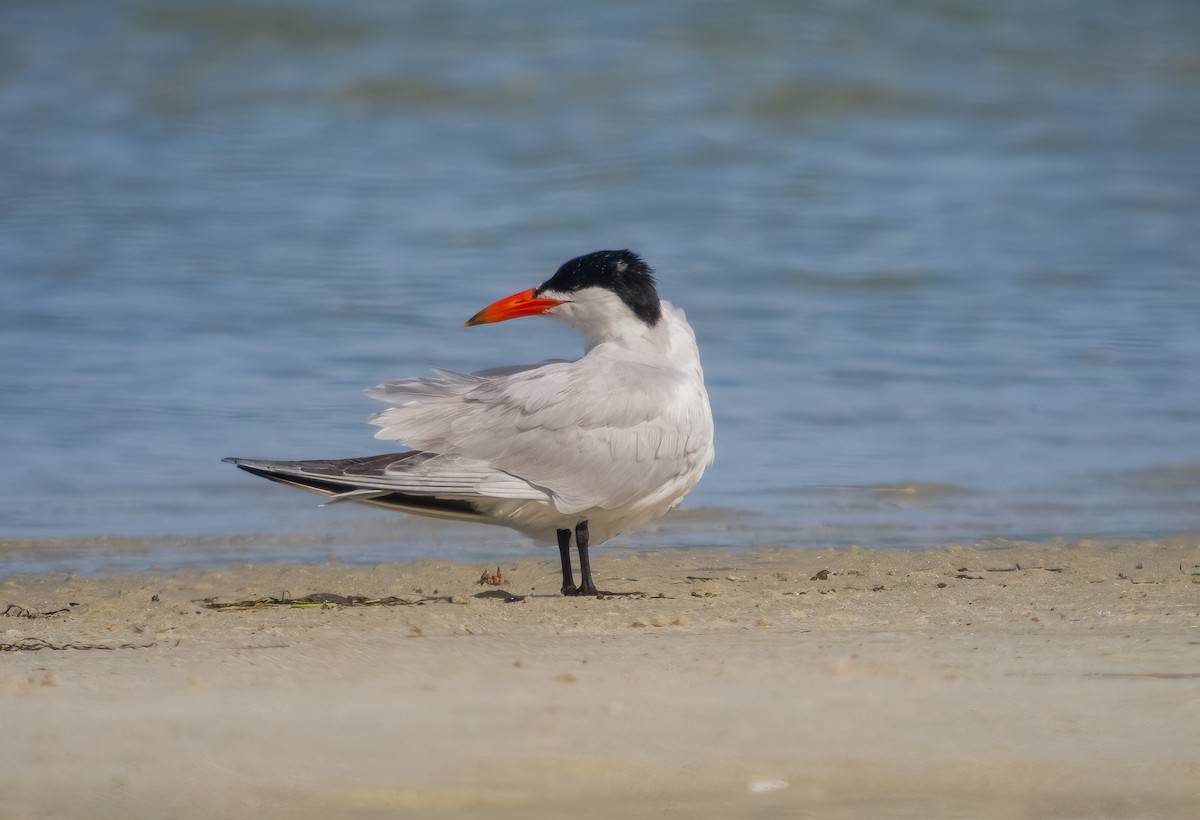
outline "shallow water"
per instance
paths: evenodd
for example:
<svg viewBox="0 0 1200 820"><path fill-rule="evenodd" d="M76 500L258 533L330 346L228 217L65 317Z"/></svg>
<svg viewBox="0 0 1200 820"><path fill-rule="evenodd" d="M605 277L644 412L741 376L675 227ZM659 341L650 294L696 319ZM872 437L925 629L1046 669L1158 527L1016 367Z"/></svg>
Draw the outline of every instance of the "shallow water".
<svg viewBox="0 0 1200 820"><path fill-rule="evenodd" d="M658 269L663 296L686 308L700 339L718 426L718 460L681 514L617 546L931 546L993 537L1140 537L1200 529L1200 57L1200 7L1191 2L917 3L588 4L385 3L9 2L0 11L0 298L0 539L63 538L74 550L7 544L0 575L48 566L206 565L235 559L380 560L424 555L499 556L524 547L509 531L429 524L364 508L316 508L316 499L232 471L221 456L320 457L378 453L361 388L437 365L463 370L577 354L570 330L535 320L464 330L460 323L493 298L540 283L566 258L601 247L634 247ZM180 547L78 541L94 535L198 537Z"/></svg>

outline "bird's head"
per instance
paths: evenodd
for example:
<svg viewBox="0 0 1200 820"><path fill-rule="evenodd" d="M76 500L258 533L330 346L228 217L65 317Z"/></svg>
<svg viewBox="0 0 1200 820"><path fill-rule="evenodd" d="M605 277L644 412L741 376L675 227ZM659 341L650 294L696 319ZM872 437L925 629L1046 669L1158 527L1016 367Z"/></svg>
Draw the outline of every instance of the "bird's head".
<svg viewBox="0 0 1200 820"><path fill-rule="evenodd" d="M553 276L538 287L502 299L485 308L466 322L466 326L497 322L528 315L546 315L579 329L590 343L630 333L640 333L658 324L662 311L651 268L636 254L628 250L608 250L591 253L565 262Z"/></svg>

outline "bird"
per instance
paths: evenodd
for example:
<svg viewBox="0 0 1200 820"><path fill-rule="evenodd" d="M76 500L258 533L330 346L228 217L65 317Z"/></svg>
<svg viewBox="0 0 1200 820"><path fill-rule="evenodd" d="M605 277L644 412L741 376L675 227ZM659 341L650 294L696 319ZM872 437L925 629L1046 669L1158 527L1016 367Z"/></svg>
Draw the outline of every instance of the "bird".
<svg viewBox="0 0 1200 820"><path fill-rule="evenodd" d="M576 360L551 359L538 364L501 367L466 374L432 367L433 376L388 381L365 392L390 406L370 417L377 439L401 442L412 449L372 456L322 460L282 461L233 458L223 459L252 474L328 496L330 502L352 501L425 516L506 526L534 540L557 543L562 571L561 593L566 596L602 596L592 577L589 548L654 520L678 506L714 460L714 424L695 335L682 310L659 298L653 269L631 250L603 250L570 259L542 284L494 302L465 321L466 328L530 316L549 317L575 328L583 336L584 354ZM569 551L573 535L582 577L576 585Z"/></svg>

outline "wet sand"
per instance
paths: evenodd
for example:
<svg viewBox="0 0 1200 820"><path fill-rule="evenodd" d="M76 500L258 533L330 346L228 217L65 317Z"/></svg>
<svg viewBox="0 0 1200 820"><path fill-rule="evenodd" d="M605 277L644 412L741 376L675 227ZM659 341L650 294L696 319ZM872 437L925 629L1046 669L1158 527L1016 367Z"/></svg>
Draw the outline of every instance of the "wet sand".
<svg viewBox="0 0 1200 820"><path fill-rule="evenodd" d="M587 600L559 598L556 555L501 564L502 585L478 584L487 567L427 561L371 567L256 565L217 571L106 577L24 576L1 582L0 657L0 817L114 817L523 817L1192 817L1200 815L1200 538L1182 537L1155 542L1030 544L1005 542L922 552L770 550L732 556L703 550L619 555L596 551L597 582L603 589L638 594ZM315 592L367 598L361 605L268 605L214 609L205 604L305 598Z"/></svg>

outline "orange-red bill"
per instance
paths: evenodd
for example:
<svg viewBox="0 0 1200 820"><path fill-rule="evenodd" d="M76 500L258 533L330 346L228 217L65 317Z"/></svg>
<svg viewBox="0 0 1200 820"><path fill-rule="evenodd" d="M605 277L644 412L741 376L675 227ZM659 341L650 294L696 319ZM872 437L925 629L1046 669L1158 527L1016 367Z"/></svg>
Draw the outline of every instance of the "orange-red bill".
<svg viewBox="0 0 1200 820"><path fill-rule="evenodd" d="M535 297L535 288L499 300L480 311L465 323L466 327L503 321L524 316L541 314L558 305L562 304L564 300Z"/></svg>

